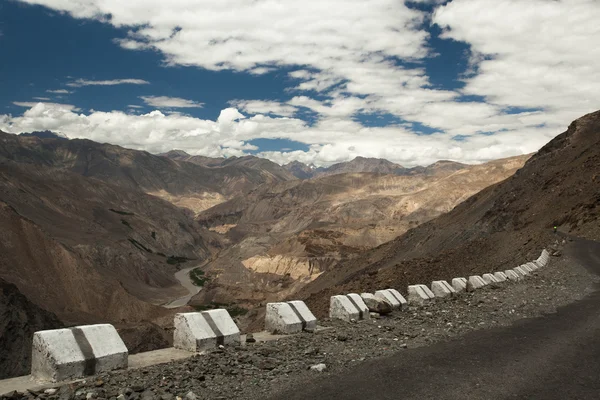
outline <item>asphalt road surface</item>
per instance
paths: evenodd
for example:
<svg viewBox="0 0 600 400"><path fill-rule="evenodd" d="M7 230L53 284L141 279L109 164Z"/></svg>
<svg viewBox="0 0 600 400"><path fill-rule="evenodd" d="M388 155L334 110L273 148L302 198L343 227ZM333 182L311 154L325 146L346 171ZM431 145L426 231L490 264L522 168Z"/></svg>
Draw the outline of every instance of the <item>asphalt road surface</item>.
<svg viewBox="0 0 600 400"><path fill-rule="evenodd" d="M474 332L453 340L426 347L410 349L389 357L364 363L339 376L318 378L311 386L305 385L277 395L274 399L398 399L437 399L514 399L541 400L600 399L600 291L596 291L583 300L559 309L557 313L522 321L512 326ZM565 251L595 273L600 274L600 243L576 239Z"/></svg>

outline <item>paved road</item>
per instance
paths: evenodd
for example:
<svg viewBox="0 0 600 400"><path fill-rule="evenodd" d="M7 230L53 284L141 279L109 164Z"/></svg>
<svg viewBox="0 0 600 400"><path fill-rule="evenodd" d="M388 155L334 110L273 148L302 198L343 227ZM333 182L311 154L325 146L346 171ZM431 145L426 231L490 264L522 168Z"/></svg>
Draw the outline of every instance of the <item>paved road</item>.
<svg viewBox="0 0 600 400"><path fill-rule="evenodd" d="M524 320L510 327L474 332L451 341L426 347L407 350L385 359L368 362L354 368L345 375L316 380L311 387L301 387L279 395L274 398L287 400L302 399L420 399L452 400L457 399L521 399L534 400L600 399L600 291L592 294L583 300L559 309L558 313L534 319ZM600 243L580 240L569 245L570 254L596 273L600 274Z"/></svg>
<svg viewBox="0 0 600 400"><path fill-rule="evenodd" d="M174 275L176 279L180 282L182 286L188 290L189 294L185 296L175 300L163 306L166 308L174 308L181 307L187 305L191 298L195 295L201 291L201 288L195 285L192 281L189 275L190 271L198 267L198 266L187 268L179 271Z"/></svg>

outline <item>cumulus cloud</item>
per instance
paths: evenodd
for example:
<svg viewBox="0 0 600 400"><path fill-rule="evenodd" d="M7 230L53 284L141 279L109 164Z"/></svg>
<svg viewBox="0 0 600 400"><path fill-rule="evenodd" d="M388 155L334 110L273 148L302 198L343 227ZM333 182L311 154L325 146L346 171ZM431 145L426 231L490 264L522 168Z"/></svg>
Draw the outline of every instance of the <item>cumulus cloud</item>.
<svg viewBox="0 0 600 400"><path fill-rule="evenodd" d="M492 136L484 135L466 136L462 141L454 141L450 135L439 133L418 137L407 128L397 126L380 128L363 126L359 123L344 117L326 117L310 126L300 119L287 117L273 117L262 115L246 116L234 107L223 110L216 121L206 120L178 114L165 114L159 111L136 115L118 111L106 112L94 111L84 114L68 107L45 103L39 103L34 105L21 116L0 115L0 130L16 133L40 130L50 130L62 133L71 138L85 138L101 142L108 142L131 148L141 149L156 153L166 152L174 148L183 149L190 153L215 157L244 155L247 151L258 149L247 142L259 138L269 139L282 138L297 141L309 145L309 152L293 151L265 152L258 154L282 164L295 160L318 165L327 165L361 156L385 158L407 166L432 163L440 159L451 159L464 162L481 162L501 157L533 152L558 132L550 128L533 128L502 132Z"/></svg>
<svg viewBox="0 0 600 400"><path fill-rule="evenodd" d="M309 152L275 152L263 154L282 163L293 159L324 164L347 159L356 155L383 157L408 165L446 158L469 162L534 151L562 130L572 120L599 107L600 101L600 47L589 44L600 42L600 2L593 0L452 0L425 0L400 2L396 0L313 0L299 1L195 0L127 0L20 0L27 3L43 5L79 18L94 19L129 31L116 42L129 50L149 49L163 53L166 65L193 66L215 71L228 70L260 75L283 68L290 100L280 101L246 99L234 100L215 122L174 114L129 115L118 111L74 116L74 111L52 115L60 120L53 122L29 110L21 117L3 117L5 128L55 123L74 137L88 136L90 127L101 140L160 152L175 147L206 155L238 154L252 138L287 138L311 145ZM464 88L453 90L438 89L432 86L424 64L434 56L424 24L440 25L443 39L464 42L469 46L471 67L462 77ZM401 121L401 127L371 128L355 122L359 114L390 114ZM416 122L440 132L427 136L414 134L410 127ZM180 108L168 105L167 98L153 97L146 103L157 108ZM412 3L428 3L436 7L433 14L406 6ZM319 118L310 126L298 116L308 110ZM106 131L100 122L103 118L123 124ZM486 102L465 101L465 96L481 96ZM180 99L184 104L201 105L190 100ZM246 118L239 110L252 116ZM170 142L172 135L178 144Z"/></svg>
<svg viewBox="0 0 600 400"><path fill-rule="evenodd" d="M158 108L202 108L204 103L199 103L194 101L175 97L159 96L141 96L140 98L148 105Z"/></svg>
<svg viewBox="0 0 600 400"><path fill-rule="evenodd" d="M94 80L78 79L69 83L65 84L70 87L98 86L112 86L125 84L140 85L146 85L150 82L140 79L124 79L102 80Z"/></svg>

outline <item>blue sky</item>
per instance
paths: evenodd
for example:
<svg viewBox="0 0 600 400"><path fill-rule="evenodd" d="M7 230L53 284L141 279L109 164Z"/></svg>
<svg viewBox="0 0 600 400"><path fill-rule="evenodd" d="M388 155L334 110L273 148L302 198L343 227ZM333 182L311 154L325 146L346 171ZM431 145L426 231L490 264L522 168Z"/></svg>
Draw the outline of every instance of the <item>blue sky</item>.
<svg viewBox="0 0 600 400"><path fill-rule="evenodd" d="M599 41L600 4L592 0L552 1L478 0L426 1L370 0L248 1L240 0L207 1L109 0L0 0L0 130L16 133L47 128L74 138L84 138L157 152L178 148L193 154L216 156L258 154L283 164L294 160L325 165L361 156L386 158L405 165L427 164L440 159L477 162L535 151L565 128L571 120L600 107L600 51L588 45Z"/></svg>

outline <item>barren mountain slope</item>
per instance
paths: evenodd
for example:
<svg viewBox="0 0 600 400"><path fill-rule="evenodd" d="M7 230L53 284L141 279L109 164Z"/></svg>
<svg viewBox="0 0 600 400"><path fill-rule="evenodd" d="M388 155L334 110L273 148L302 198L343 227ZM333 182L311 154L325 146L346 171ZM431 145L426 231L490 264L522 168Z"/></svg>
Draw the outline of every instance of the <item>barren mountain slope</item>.
<svg viewBox="0 0 600 400"><path fill-rule="evenodd" d="M250 303L265 299L275 299L290 294L328 270L336 271L338 263L355 257L366 250L392 239L412 227L450 210L457 204L482 188L506 178L522 166L528 156L521 156L474 166L468 166L456 172L447 171L434 175L401 176L372 174L343 174L296 182L287 182L272 186L263 186L245 196L236 198L205 211L197 217L201 223L221 232L226 232L226 237L236 244L223 251L206 268L212 278L211 283L195 300L199 302L211 301L224 302L241 301Z"/></svg>
<svg viewBox="0 0 600 400"><path fill-rule="evenodd" d="M55 315L33 304L24 296L20 293L16 286L0 279L0 379L16 376L27 375L30 370L31 350L33 333L40 330L61 328L62 324Z"/></svg>
<svg viewBox="0 0 600 400"><path fill-rule="evenodd" d="M567 131L557 137L539 151L511 178L476 194L450 212L412 230L394 240L341 265L334 271L324 274L303 289L302 295L321 313L325 312L323 304L331 293L355 291L367 291L385 287L404 289L408 283L427 283L433 279L448 279L458 276L511 268L524 260L536 258L539 251L551 241L553 224L558 224L560 230L592 239L600 239L600 111L585 116L572 123Z"/></svg>
<svg viewBox="0 0 600 400"><path fill-rule="evenodd" d="M88 140L70 140L19 136L0 132L0 159L10 160L37 165L44 165L68 170L87 177L92 177L128 189L137 189L163 198L173 203L198 212L265 183L272 183L295 178L279 167L278 174L271 170L274 164L269 162L240 162L213 168L184 161L178 161L141 151L126 149L119 146L98 143Z"/></svg>
<svg viewBox="0 0 600 400"><path fill-rule="evenodd" d="M467 167L467 165L445 160L437 162L427 167L419 166L411 168L407 168L384 159L372 158L365 158L360 156L350 161L335 164L328 167L315 168L296 161L289 163L282 167L288 171L296 177L300 179L307 179L349 173L370 173L400 175L436 175L453 172Z"/></svg>
<svg viewBox="0 0 600 400"><path fill-rule="evenodd" d="M186 257L198 264L211 256L212 249L221 245L214 234L201 228L182 210L165 201L141 192L111 185L64 170L4 161L0 163L0 215L2 230L0 234L0 277L12 282L33 302L55 313L63 320L80 322L117 321L136 321L162 314L163 310L144 301L160 302L185 294L174 278L177 260L168 256Z"/></svg>

